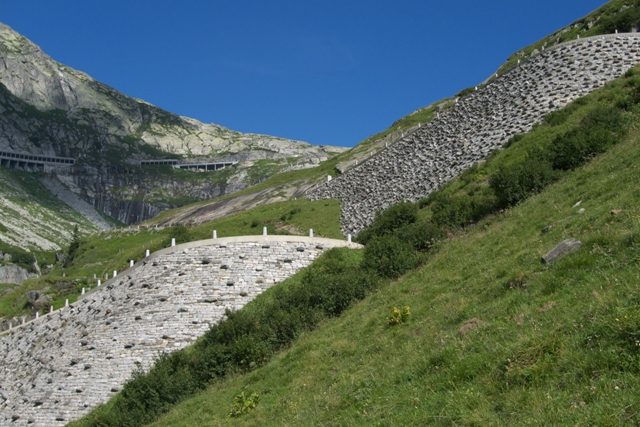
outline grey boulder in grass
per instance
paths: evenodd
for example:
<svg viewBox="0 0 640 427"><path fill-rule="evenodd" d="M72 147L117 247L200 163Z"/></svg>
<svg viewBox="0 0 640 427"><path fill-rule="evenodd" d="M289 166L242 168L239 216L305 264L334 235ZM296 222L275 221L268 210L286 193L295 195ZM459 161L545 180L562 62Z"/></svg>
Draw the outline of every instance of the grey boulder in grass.
<svg viewBox="0 0 640 427"><path fill-rule="evenodd" d="M571 238L563 241L555 247L542 257L541 262L544 264L552 264L566 255L577 250L582 246L581 242L575 239Z"/></svg>

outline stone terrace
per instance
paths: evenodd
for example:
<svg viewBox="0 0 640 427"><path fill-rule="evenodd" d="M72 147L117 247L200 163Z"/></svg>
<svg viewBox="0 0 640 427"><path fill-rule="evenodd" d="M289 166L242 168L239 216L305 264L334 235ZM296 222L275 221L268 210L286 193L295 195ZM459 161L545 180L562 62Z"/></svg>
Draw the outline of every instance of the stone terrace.
<svg viewBox="0 0 640 427"><path fill-rule="evenodd" d="M360 247L359 245L337 240L291 236L248 236L193 242L159 251L92 291L70 306L16 328L0 337L0 424L5 425L55 426L79 418L97 405L106 402L130 377L137 364L147 370L160 352L179 350L192 343L223 317L226 309L238 310L265 290L291 276L311 263L325 250L338 246Z"/></svg>
<svg viewBox="0 0 640 427"><path fill-rule="evenodd" d="M401 201L418 201L477 162L484 159L493 149L500 148L514 134L527 132L548 113L559 108L620 76L640 61L640 33L630 33L587 38L558 45L543 51L486 84L416 131L335 179L321 184L309 191L306 196L312 200L335 198L342 201L342 232L355 234L371 223L375 213Z"/></svg>

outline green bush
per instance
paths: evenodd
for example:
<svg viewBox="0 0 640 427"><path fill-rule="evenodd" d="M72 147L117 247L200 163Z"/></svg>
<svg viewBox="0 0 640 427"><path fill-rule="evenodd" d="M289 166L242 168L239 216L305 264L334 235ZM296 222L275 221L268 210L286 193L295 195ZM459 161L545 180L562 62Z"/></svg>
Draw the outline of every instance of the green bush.
<svg viewBox="0 0 640 427"><path fill-rule="evenodd" d="M356 241L366 245L373 237L391 234L396 230L408 224L416 222L418 217L417 215L418 209L415 204L408 202L401 202L381 212L376 212L374 220L370 226L358 233Z"/></svg>
<svg viewBox="0 0 640 427"><path fill-rule="evenodd" d="M497 199L497 207L502 208L510 207L524 200L533 194L541 191L547 186L557 179L557 175L552 169L550 163L537 157L528 157L524 162L498 168L498 172L491 176L489 183L490 187L494 192Z"/></svg>
<svg viewBox="0 0 640 427"><path fill-rule="evenodd" d="M566 122L566 121L573 113L578 107L578 104L570 104L570 105L562 109L550 112L544 118L544 122L552 126L557 126L562 124Z"/></svg>
<svg viewBox="0 0 640 427"><path fill-rule="evenodd" d="M380 276L393 279L397 278L406 272L414 268L419 264L419 260L413 249L413 246L408 241L402 241L396 236L386 236L377 236L370 240L366 246L364 252L364 259L362 265L364 269Z"/></svg>
<svg viewBox="0 0 640 427"><path fill-rule="evenodd" d="M187 226L179 225L167 228L162 232L168 236L162 241L161 247L166 247L170 246L172 237L173 239L174 237L176 245L179 244L190 242L193 238L191 234L191 230Z"/></svg>
<svg viewBox="0 0 640 427"><path fill-rule="evenodd" d="M524 134L516 134L509 138L508 140L503 146L504 150L505 149L511 146L515 143L523 139L524 138ZM546 121L546 116L545 119Z"/></svg>
<svg viewBox="0 0 640 427"><path fill-rule="evenodd" d="M408 224L397 230L395 234L400 240L411 244L414 250L419 251L429 251L445 234L444 230L431 222L415 222L417 223Z"/></svg>
<svg viewBox="0 0 640 427"><path fill-rule="evenodd" d="M78 254L78 251L80 247L80 243L78 226L75 224L74 228L71 242L67 252L67 256L63 263L63 267L69 267Z"/></svg>
<svg viewBox="0 0 640 427"><path fill-rule="evenodd" d="M432 220L437 226L444 227L463 227L471 223L478 221L495 210L495 198L492 193L480 192L471 196L465 194L457 196L450 196L438 194L432 198L431 209L433 212Z"/></svg>
<svg viewBox="0 0 640 427"><path fill-rule="evenodd" d="M554 169L565 170L573 169L580 166L588 160L588 158L605 151L617 142L615 135L610 131L600 127L588 129L582 128L572 130L555 138L550 149L550 156L551 164Z"/></svg>
<svg viewBox="0 0 640 427"><path fill-rule="evenodd" d="M620 32L631 32L633 28L636 28L640 26L640 9L636 2L636 4L613 15L602 17L599 27L599 34L613 34L616 30Z"/></svg>

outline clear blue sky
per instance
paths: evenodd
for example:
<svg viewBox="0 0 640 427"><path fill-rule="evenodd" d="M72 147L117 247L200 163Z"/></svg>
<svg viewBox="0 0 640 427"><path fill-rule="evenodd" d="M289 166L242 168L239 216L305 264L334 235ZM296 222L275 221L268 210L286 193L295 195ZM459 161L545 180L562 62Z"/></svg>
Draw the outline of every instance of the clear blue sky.
<svg viewBox="0 0 640 427"><path fill-rule="evenodd" d="M262 133L321 144L352 146L372 134L382 131L403 115L483 81L514 52L600 7L604 0L513 0L381 1L343 0L303 1L103 0L6 0L0 10L0 20L33 41L57 61L78 69L130 96L140 98L169 111L244 132Z"/></svg>

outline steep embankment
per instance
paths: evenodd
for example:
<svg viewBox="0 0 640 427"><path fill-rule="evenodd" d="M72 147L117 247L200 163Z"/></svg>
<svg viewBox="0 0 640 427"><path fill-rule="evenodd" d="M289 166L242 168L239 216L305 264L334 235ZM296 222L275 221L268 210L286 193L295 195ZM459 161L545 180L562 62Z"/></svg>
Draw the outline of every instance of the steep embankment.
<svg viewBox="0 0 640 427"><path fill-rule="evenodd" d="M67 157L77 159L74 167L56 168L56 174L75 193L96 208L125 223L138 222L151 217L164 210L191 202L226 194L247 187L282 169L316 164L345 149L339 147L313 146L307 143L263 135L239 133L214 124L206 124L168 112L142 101L128 97L82 73L55 61L34 44L5 25L0 23L0 125L3 131L0 137L0 151ZM140 160L165 159L240 162L237 166L224 172L197 174L165 168L140 169Z"/></svg>

